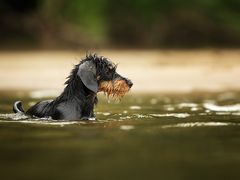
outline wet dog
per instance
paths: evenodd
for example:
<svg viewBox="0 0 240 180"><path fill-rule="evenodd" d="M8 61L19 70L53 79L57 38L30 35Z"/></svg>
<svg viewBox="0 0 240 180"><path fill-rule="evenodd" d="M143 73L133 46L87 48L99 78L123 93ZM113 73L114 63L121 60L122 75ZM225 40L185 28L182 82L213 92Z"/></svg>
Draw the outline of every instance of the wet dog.
<svg viewBox="0 0 240 180"><path fill-rule="evenodd" d="M43 118L50 118L58 120L75 120L79 119L86 120L95 119L94 110L94 105L98 103L97 96L97 92L103 92L112 97L117 99L122 97L129 91L133 84L130 80L118 74L116 71L117 66L105 57L90 54L88 55L76 65L69 76L67 81L65 82L66 86L63 92L58 97L53 100L48 100L39 102L29 108L26 112L23 110L21 101L15 102L13 106L13 111L16 113L23 113L30 116L34 117Z"/></svg>

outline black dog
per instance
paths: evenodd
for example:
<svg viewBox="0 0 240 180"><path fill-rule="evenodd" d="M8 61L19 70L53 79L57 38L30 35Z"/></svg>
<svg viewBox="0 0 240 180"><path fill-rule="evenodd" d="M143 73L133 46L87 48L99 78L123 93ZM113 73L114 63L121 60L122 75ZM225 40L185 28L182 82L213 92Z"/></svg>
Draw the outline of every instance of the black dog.
<svg viewBox="0 0 240 180"><path fill-rule="evenodd" d="M101 91L114 98L121 98L130 89L133 84L129 79L123 77L116 72L116 65L110 61L106 58L97 56L96 54L92 55L88 55L73 69L67 81L65 82L66 86L64 90L60 96L53 100L48 100L39 102L33 106L28 109L25 114L35 117L50 117L53 119L63 119L70 120L83 119L85 120L95 118L93 110L94 106L97 102L97 93ZM13 111L16 113L24 113L21 101L16 101L13 106Z"/></svg>

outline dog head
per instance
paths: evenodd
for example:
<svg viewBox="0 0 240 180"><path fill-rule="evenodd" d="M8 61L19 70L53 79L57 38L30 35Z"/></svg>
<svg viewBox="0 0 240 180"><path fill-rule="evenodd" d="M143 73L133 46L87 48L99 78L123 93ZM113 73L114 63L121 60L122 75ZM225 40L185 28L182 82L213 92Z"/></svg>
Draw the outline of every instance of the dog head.
<svg viewBox="0 0 240 180"><path fill-rule="evenodd" d="M86 59L82 60L79 66L77 74L80 78L84 85L90 90L95 93L99 92L103 92L110 96L114 98L120 98L122 97L129 91L133 84L130 80L122 76L116 72L117 66L105 57L99 57L95 54L93 55L87 55Z"/></svg>

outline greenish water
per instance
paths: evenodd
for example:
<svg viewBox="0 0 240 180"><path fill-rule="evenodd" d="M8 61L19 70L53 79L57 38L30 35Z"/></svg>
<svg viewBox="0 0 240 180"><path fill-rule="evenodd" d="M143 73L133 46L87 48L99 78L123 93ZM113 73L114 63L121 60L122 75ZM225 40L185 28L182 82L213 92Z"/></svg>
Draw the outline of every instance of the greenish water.
<svg viewBox="0 0 240 180"><path fill-rule="evenodd" d="M234 92L212 94L202 93L172 95L162 94L130 94L118 102L109 102L102 95L96 109L97 121L55 121L39 119L29 119L11 113L12 103L16 100L21 99L26 107L35 102L46 98L35 98L26 92L1 92L0 99L0 175L2 180L15 179L95 179L102 180L109 179L113 180L134 179L163 179L184 180L188 179L195 180L212 179L239 179L240 155L240 93Z"/></svg>

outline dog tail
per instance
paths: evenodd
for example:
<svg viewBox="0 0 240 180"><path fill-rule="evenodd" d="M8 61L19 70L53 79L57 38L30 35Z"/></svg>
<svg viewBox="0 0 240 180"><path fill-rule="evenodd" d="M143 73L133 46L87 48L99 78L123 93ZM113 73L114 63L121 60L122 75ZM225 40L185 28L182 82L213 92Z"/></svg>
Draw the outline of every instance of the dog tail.
<svg viewBox="0 0 240 180"><path fill-rule="evenodd" d="M20 101L16 101L13 105L13 111L16 113L24 113L25 112L22 106L22 102Z"/></svg>

